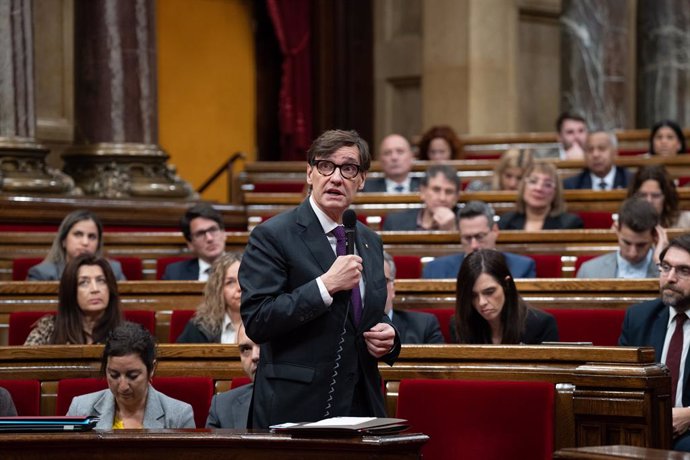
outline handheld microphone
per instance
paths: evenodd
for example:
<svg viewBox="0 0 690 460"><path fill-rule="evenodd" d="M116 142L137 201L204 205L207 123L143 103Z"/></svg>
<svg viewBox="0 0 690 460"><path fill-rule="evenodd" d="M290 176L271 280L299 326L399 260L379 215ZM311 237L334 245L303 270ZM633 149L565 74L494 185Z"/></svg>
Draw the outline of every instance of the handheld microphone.
<svg viewBox="0 0 690 460"><path fill-rule="evenodd" d="M356 225L357 221L356 213L351 209L347 209L343 215L343 223L346 239L346 254L350 255L354 254L355 242Z"/></svg>

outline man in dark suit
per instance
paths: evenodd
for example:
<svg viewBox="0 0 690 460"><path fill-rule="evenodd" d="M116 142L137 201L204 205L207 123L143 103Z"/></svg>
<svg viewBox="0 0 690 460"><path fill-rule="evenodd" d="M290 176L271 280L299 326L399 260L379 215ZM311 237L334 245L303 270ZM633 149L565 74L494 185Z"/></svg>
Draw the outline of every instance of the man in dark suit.
<svg viewBox="0 0 690 460"><path fill-rule="evenodd" d="M395 286L396 266L393 257L384 251L384 269L387 285L387 296L385 312L391 319L399 334L403 344L440 344L445 343L438 320L434 315L428 313L399 310L393 310L393 302L395 298Z"/></svg>
<svg viewBox="0 0 690 460"><path fill-rule="evenodd" d="M260 348L246 334L244 327L241 323L238 332L238 345L242 367L245 373L250 377L251 383L213 396L206 424L206 428L247 428L249 411L253 390L253 385L260 354Z"/></svg>
<svg viewBox="0 0 690 460"><path fill-rule="evenodd" d="M225 250L225 243L226 237L222 215L208 203L198 203L187 210L180 223L181 230L186 240L189 250L196 256L195 258L169 264L166 268L162 280L190 280L207 281L211 265Z"/></svg>
<svg viewBox="0 0 690 460"><path fill-rule="evenodd" d="M627 188L629 180L629 174L626 169L615 165L618 151L616 134L604 131L594 131L588 135L585 150L585 159L586 167L577 175L563 180L564 189L581 189L610 190L618 188Z"/></svg>
<svg viewBox="0 0 690 460"><path fill-rule="evenodd" d="M457 230L457 203L459 195L460 183L456 170L451 166L443 164L434 164L428 168L420 186L420 198L423 203L422 208L415 208L404 211L387 214L383 224L383 230L390 231L439 230Z"/></svg>
<svg viewBox="0 0 690 460"><path fill-rule="evenodd" d="M404 137L398 134L392 134L385 137L381 143L379 157L384 176L380 178L369 178L365 183L363 192L407 193L419 190L420 178L410 176L414 157L409 141Z"/></svg>
<svg viewBox="0 0 690 460"><path fill-rule="evenodd" d="M307 181L311 188L311 195L296 208L273 217L255 228L250 235L239 271L239 279L242 290L241 312L248 336L261 345L261 356L255 379L252 418L254 428L264 428L277 423L312 421L335 416L386 416L378 364L379 358L392 365L400 351L400 340L384 310L387 292L383 266L383 251L380 237L361 223L356 223L355 254L344 255L345 233L340 225L343 215L363 186L371 162L366 142L354 131L331 130L325 132L314 141L308 152Z"/></svg>
<svg viewBox="0 0 690 460"><path fill-rule="evenodd" d="M459 223L460 237L463 253L455 254L436 258L425 265L423 271L423 278L431 279L444 278L457 278L458 273L464 259L465 255L480 249L495 249L499 231L498 226L495 222L495 214L491 206L484 202L478 201L469 201L459 211ZM511 253L503 252L505 259L513 278L536 278L536 265L534 260L528 257Z"/></svg>
<svg viewBox="0 0 690 460"><path fill-rule="evenodd" d="M618 345L631 346L651 346L655 348L657 361L666 364L671 372L672 384L671 396L674 442L673 446L674 450L690 451L690 435L687 430L690 425L690 362L686 355L690 339L690 321L687 321L687 313L690 306L690 234L686 234L672 240L660 255L660 276L659 281L661 298L631 306L626 313Z"/></svg>

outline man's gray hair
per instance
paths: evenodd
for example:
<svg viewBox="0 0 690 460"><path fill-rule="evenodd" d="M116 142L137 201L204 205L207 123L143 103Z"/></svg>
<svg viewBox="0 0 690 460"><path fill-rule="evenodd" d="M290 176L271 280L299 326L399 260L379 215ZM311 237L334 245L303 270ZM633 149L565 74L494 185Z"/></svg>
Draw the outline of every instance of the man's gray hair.
<svg viewBox="0 0 690 460"><path fill-rule="evenodd" d="M474 200L466 203L459 211L459 220L473 218L479 216L486 216L489 228L493 227L495 220L495 212L491 206L483 201Z"/></svg>

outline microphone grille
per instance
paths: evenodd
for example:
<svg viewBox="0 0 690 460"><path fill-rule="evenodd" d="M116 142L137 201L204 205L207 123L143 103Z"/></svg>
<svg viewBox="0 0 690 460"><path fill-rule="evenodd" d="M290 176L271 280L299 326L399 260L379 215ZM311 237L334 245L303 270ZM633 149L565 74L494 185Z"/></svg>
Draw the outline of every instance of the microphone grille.
<svg viewBox="0 0 690 460"><path fill-rule="evenodd" d="M344 212L343 217L343 224L345 228L353 228L356 226L357 218L356 214L352 209L348 209Z"/></svg>

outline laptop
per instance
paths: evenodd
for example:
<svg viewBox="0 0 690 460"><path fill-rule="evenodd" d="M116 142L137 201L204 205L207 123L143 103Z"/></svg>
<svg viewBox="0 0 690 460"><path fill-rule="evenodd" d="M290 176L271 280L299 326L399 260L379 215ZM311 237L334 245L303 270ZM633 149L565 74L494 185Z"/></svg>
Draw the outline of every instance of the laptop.
<svg viewBox="0 0 690 460"><path fill-rule="evenodd" d="M13 417L0 417L0 432L63 432L88 431L93 429L99 421L98 417L90 416L15 416Z"/></svg>

